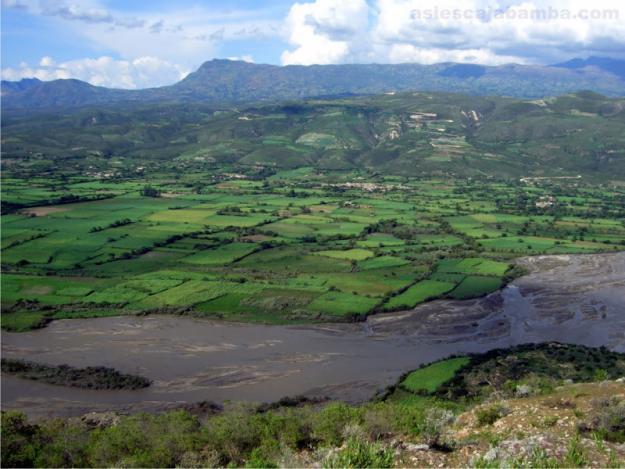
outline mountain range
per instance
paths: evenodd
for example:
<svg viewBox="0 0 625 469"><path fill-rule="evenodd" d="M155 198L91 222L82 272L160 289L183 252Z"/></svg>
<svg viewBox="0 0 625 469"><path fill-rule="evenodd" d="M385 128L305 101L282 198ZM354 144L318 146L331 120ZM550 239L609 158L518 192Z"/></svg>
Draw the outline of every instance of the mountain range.
<svg viewBox="0 0 625 469"><path fill-rule="evenodd" d="M625 61L610 58L590 57L547 66L510 64L498 66L487 66L475 64L445 63L431 65L411 64L359 64L292 66L280 66L219 59L206 62L197 70L173 85L139 90L125 90L100 87L75 79L46 81L30 78L16 82L2 81L2 109L53 109L127 102L153 103L174 102L201 102L209 104L230 104L321 97L387 93L413 90L455 92L473 95L496 95L530 99L558 95L584 89L610 96L625 96Z"/></svg>

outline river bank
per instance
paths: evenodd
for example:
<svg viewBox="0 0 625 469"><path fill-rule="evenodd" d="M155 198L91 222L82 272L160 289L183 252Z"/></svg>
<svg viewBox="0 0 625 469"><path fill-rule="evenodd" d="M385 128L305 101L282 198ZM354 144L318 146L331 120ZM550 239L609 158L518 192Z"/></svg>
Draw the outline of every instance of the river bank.
<svg viewBox="0 0 625 469"><path fill-rule="evenodd" d="M105 366L146 377L154 382L150 388L133 391L100 391L64 388L7 376L2 378L2 404L4 409L20 409L32 417L80 415L92 411L114 410L123 412L164 410L192 402L238 400L258 402L274 401L286 395L325 396L350 402L358 402L369 398L377 391L394 382L404 371L454 353L479 352L521 343L556 340L592 346L605 345L614 350L625 352L625 253L577 256L540 256L519 260L531 273L514 281L501 291L480 299L465 301L441 300L422 305L410 311L371 316L365 323L329 324L314 326L270 326L254 324L235 324L172 316L114 317L54 321L47 328L18 334L2 332L2 357L25 359L54 365L67 364L74 367Z"/></svg>

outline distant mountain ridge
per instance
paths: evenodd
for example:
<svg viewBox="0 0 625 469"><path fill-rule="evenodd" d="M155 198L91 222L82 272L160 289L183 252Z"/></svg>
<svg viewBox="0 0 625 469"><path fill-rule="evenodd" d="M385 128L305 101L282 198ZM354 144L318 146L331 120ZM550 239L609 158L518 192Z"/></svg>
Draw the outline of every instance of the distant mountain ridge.
<svg viewBox="0 0 625 469"><path fill-rule="evenodd" d="M474 64L444 63L431 65L411 64L359 64L292 66L281 66L217 59L206 62L196 71L174 85L138 90L124 90L93 86L79 80L57 80L46 82L35 79L25 79L18 82L2 81L2 109L36 109L73 107L121 102L169 102L242 103L352 94L374 94L398 91L435 91L456 92L474 95L500 95L523 98L540 98L586 89L609 96L625 96L625 61L593 57L587 59L578 59L550 66L522 65L513 64L497 66L486 66Z"/></svg>
<svg viewBox="0 0 625 469"><path fill-rule="evenodd" d="M595 67L597 68L613 74L625 80L625 60L620 60L609 58L591 56L590 58L584 59L577 58L558 64L552 65L552 67L567 68L567 69L578 70L588 67Z"/></svg>

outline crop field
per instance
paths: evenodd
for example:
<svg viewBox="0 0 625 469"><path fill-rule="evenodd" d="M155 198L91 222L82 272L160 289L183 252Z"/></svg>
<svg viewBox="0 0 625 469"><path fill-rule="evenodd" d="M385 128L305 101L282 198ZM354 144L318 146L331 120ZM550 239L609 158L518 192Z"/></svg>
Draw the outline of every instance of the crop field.
<svg viewBox="0 0 625 469"><path fill-rule="evenodd" d="M500 278L496 277L488 277L473 275L469 275L464 278L450 294L454 299L467 299L484 295L497 289L501 286L502 282Z"/></svg>
<svg viewBox="0 0 625 469"><path fill-rule="evenodd" d="M615 251L625 246L624 189L561 183L527 184L522 182L452 178L415 178L373 175L357 170L325 171L308 167L278 171L263 166L224 166L176 175L162 167L147 180L145 176L95 180L75 174L52 175L47 179L3 175L2 197L4 202L2 220L2 326L15 331L35 327L50 318L97 316L149 312L174 312L226 319L278 323L355 319L376 312L406 309L437 298L463 299L490 294L514 277L513 259L524 255ZM341 144L321 133L309 133L298 142L312 148ZM278 145L277 137L268 137L268 145Z"/></svg>
<svg viewBox="0 0 625 469"><path fill-rule="evenodd" d="M413 307L429 299L440 297L443 294L453 289L456 285L455 283L429 279L427 280L423 280L408 288L407 290L400 294L391 298L384 306L389 309L408 308Z"/></svg>
<svg viewBox="0 0 625 469"><path fill-rule="evenodd" d="M411 372L401 381L400 386L411 392L433 392L441 385L453 378L459 369L468 364L470 360L468 357L457 357L436 362Z"/></svg>

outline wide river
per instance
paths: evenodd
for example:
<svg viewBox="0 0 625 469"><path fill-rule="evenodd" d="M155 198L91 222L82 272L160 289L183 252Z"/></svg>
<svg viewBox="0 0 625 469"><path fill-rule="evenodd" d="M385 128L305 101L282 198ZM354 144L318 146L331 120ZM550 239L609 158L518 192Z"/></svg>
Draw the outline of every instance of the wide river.
<svg viewBox="0 0 625 469"><path fill-rule="evenodd" d="M500 291L481 299L465 301L435 301L404 312L372 316L364 323L311 326L272 326L235 324L173 316L120 317L55 321L46 328L26 333L2 333L2 357L16 357L53 364L67 364L80 367L102 365L145 376L155 381L151 387L137 391L95 391L49 385L2 375L2 409L21 409L32 417L79 415L92 411L154 411L205 400L220 402L231 400L266 402L293 395L326 396L353 402L369 398L378 390L394 382L403 372L452 353L484 351L492 348L527 342L554 340L595 346L603 345L625 353L625 253L614 254L534 257L520 260L531 272Z"/></svg>

